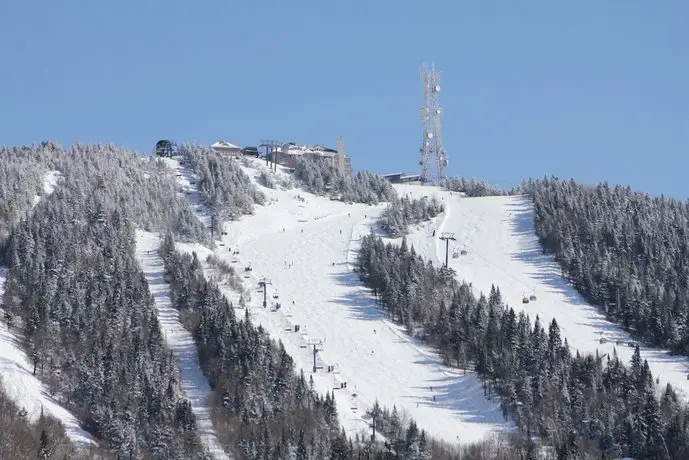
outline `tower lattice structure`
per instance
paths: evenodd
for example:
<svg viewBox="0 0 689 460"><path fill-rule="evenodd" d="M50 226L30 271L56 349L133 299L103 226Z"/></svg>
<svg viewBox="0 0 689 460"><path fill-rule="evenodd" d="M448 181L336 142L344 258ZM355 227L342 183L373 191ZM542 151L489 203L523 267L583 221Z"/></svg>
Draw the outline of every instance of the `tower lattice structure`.
<svg viewBox="0 0 689 460"><path fill-rule="evenodd" d="M424 89L424 105L420 113L423 126L423 138L420 150L421 156L421 181L426 182L445 178L445 169L448 164L448 156L443 145L441 131L441 120L442 110L439 99L440 88L440 74L436 72L433 62L429 65L423 64L421 68L421 73Z"/></svg>

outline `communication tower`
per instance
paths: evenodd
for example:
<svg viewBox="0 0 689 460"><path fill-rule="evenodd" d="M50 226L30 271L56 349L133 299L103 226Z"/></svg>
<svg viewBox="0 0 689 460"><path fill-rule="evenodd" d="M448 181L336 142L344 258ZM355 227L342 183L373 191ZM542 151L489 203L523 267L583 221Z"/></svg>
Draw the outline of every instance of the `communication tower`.
<svg viewBox="0 0 689 460"><path fill-rule="evenodd" d="M421 65L421 75L424 87L424 105L421 110L420 115L423 125L423 138L420 150L421 156L421 178L422 182L445 178L445 169L448 164L448 155L443 146L441 132L441 121L442 109L439 102L440 84L440 74L435 71L434 62L429 65L425 64ZM431 162L435 162L435 174L431 175Z"/></svg>

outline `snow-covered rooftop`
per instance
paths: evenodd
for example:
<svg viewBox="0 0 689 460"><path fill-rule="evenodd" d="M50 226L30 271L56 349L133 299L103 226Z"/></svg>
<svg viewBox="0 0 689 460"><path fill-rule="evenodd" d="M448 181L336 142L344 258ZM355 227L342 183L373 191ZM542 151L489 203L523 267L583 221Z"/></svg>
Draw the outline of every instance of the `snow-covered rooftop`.
<svg viewBox="0 0 689 460"><path fill-rule="evenodd" d="M238 146L231 143L227 141L218 141L211 145L212 150L213 149L220 150L239 150L242 149Z"/></svg>

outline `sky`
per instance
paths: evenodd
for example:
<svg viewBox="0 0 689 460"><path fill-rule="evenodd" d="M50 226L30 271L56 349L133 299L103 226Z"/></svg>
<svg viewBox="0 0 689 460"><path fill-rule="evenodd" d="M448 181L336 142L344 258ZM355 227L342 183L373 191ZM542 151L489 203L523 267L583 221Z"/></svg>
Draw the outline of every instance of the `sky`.
<svg viewBox="0 0 689 460"><path fill-rule="evenodd" d="M549 0L494 1L427 0L347 1L178 1L120 0L116 2L7 0L0 1L0 145L8 146L54 140L65 146L78 142L109 142L148 154L159 138L210 144L221 138L243 146L256 145L266 139L333 146L342 135L354 167L382 173L418 173L422 125L418 114L423 103L420 64L433 61L442 75L443 137L450 160L447 175L481 178L495 185L512 186L527 178L551 175L593 184L603 181L684 200L689 198L689 4L686 0L583 0L568 3Z"/></svg>

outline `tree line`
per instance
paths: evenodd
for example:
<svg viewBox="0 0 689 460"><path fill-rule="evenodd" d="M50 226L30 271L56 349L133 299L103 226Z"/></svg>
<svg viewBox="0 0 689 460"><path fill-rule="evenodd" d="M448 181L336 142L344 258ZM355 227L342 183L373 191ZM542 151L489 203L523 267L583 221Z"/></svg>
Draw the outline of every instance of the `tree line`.
<svg viewBox="0 0 689 460"><path fill-rule="evenodd" d="M329 196L340 201L373 204L392 201L397 195L390 182L380 176L368 171L362 171L353 176L343 175L327 162L298 157L295 161L294 170L294 177L306 190L316 195Z"/></svg>
<svg viewBox="0 0 689 460"><path fill-rule="evenodd" d="M473 178L469 180L463 177L456 177L454 178L450 178L442 179L439 184L442 187L455 192L462 192L468 197L498 196L507 195L512 195L518 193L519 189L506 190L499 187L489 185L487 181L480 181Z"/></svg>
<svg viewBox="0 0 689 460"><path fill-rule="evenodd" d="M533 323L528 316L503 304L499 288L493 287L489 295L475 298L469 285L455 281L452 270L435 268L430 262L426 262L403 242L401 246L385 245L381 239L370 235L363 238L356 268L361 279L372 289L391 319L407 326L410 332L423 336L436 347L447 364L476 372L482 380L486 396L499 402L505 416L513 419L527 440L536 435L553 447L559 459L573 459L591 455L601 458L615 458L621 455L652 459L685 458L689 457L689 410L669 384L663 391L659 400L647 362L641 360L637 346L630 364L626 367L616 355L573 355L555 320L543 326L537 316Z"/></svg>
<svg viewBox="0 0 689 460"><path fill-rule="evenodd" d="M20 149L19 165L33 160L44 168L60 170L65 177L53 194L45 198L27 215L14 224L2 249L8 268L3 304L6 324L24 339L23 345L34 364L33 372L44 382L53 396L76 416L87 430L115 455L125 458L205 458L190 405L183 396L173 358L163 339L147 284L135 257L134 226L153 230L173 229L181 239L203 239L202 226L184 198L178 197L174 182L164 175L154 160L144 159L131 152L111 146L81 144L65 150L53 143L44 144Z"/></svg>
<svg viewBox="0 0 689 460"><path fill-rule="evenodd" d="M408 234L409 226L432 219L444 211L443 205L434 197L430 199L425 197L417 199L411 199L404 195L401 199L395 197L383 212L381 218L381 225L388 235L394 238Z"/></svg>
<svg viewBox="0 0 689 460"><path fill-rule="evenodd" d="M595 186L585 186L571 181L561 181L554 177L525 182L522 187L533 201L535 230L546 252L553 253L564 274L587 300L607 314L608 319L619 323L639 339L651 345L665 347L684 356L689 354L689 204L663 197L652 197L621 186L610 187L606 182Z"/></svg>
<svg viewBox="0 0 689 460"><path fill-rule="evenodd" d="M178 149L178 154L197 176L195 185L201 194L203 200L203 204L210 208L216 215L214 230L219 234L222 230L222 222L228 220L234 220L242 215L253 214L254 204L264 204L266 198L255 186L241 168L240 162L220 153L214 151L208 147L195 144L184 143Z"/></svg>

